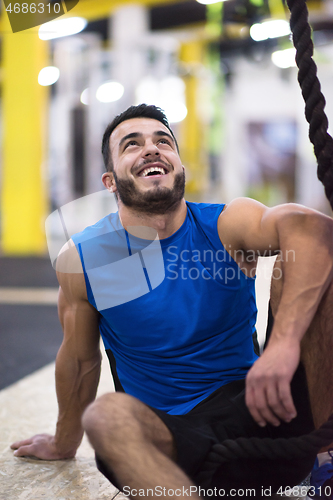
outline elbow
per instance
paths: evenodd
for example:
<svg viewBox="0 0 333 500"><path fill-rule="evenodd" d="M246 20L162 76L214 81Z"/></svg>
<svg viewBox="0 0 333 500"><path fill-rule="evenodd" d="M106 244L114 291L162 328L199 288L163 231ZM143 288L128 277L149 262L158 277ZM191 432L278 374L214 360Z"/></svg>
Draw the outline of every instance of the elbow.
<svg viewBox="0 0 333 500"><path fill-rule="evenodd" d="M330 255L333 259L333 220L329 217L318 212L313 213L305 214L304 221L304 230L309 236L313 236L315 238L317 245L321 245L327 248Z"/></svg>
<svg viewBox="0 0 333 500"><path fill-rule="evenodd" d="M301 234L309 238L314 237L319 244L322 243L327 244L331 251L333 251L333 219L319 212L295 205L294 205L292 209L281 214L281 216L277 222L277 227L280 233L285 231L291 235Z"/></svg>

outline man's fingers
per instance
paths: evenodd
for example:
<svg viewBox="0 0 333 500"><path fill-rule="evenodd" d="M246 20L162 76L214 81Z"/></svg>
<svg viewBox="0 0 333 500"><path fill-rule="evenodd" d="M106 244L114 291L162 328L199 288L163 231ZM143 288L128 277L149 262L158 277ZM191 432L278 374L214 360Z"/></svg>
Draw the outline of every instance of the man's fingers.
<svg viewBox="0 0 333 500"><path fill-rule="evenodd" d="M54 436L47 434L38 434L29 439L18 441L12 444L11 448L17 450L14 452L14 456L19 457L30 457L37 458L43 460L63 460L73 458L75 454L76 449L70 452L59 452L56 447L54 441Z"/></svg>
<svg viewBox="0 0 333 500"><path fill-rule="evenodd" d="M30 445L22 446L19 447L14 453L14 455L17 457L30 456L35 456L34 454L35 446L31 444Z"/></svg>
<svg viewBox="0 0 333 500"><path fill-rule="evenodd" d="M272 382L266 389L267 399L267 405L270 411L270 417L268 420L271 424L275 426L279 426L284 416L284 410L279 399L278 389L276 384Z"/></svg>
<svg viewBox="0 0 333 500"><path fill-rule="evenodd" d="M263 386L249 387L246 396L246 403L251 414L254 419L260 426L264 426L269 423L275 426L279 426L281 420L289 422L295 417L297 413L293 401L289 383L281 381L279 385L272 382L267 387Z"/></svg>
<svg viewBox="0 0 333 500"><path fill-rule="evenodd" d="M297 413L294 405L291 393L290 385L288 381L283 379L278 381L274 385L270 385L267 390L267 398L268 404L273 413L281 420L286 422L290 422L294 417L295 419ZM274 423L275 426L279 424Z"/></svg>
<svg viewBox="0 0 333 500"><path fill-rule="evenodd" d="M297 412L295 407L294 404L291 392L290 384L286 383L280 382L278 386L278 388L279 398L284 409L284 418L282 415L283 420L287 421L288 422L290 421L297 416Z"/></svg>
<svg viewBox="0 0 333 500"><path fill-rule="evenodd" d="M293 401L290 386L291 381L299 362L300 354L299 344L292 345L290 350L290 342L285 343L277 339L273 348L271 341L266 350L250 369L246 378L247 405L252 416L259 425L264 425L267 423L277 426L283 421L290 422L296 415L296 410Z"/></svg>
<svg viewBox="0 0 333 500"><path fill-rule="evenodd" d="M246 395L246 403L249 410L252 416L257 423L263 428L268 422L274 425L279 425L279 421L270 409L268 403L265 392L264 387L257 387L255 388L249 388Z"/></svg>
<svg viewBox="0 0 333 500"><path fill-rule="evenodd" d="M287 408L290 408L290 403L293 408L293 404L290 391L288 391L289 387L289 383L280 383L279 385L275 385L270 387L267 391L267 396L268 404L270 408L274 414L279 419L278 424L275 421L274 425L280 425L279 424L281 419L282 421L290 422L292 418L291 413ZM289 405L286 408L285 404Z"/></svg>
<svg viewBox="0 0 333 500"><path fill-rule="evenodd" d="M276 391L274 387L270 387L268 390L264 387L260 387L255 392L255 399L256 407L261 418L261 421L265 423L270 423L275 426L277 426L281 423L272 409L269 401L269 397L275 401L277 396L273 396L274 391L276 395Z"/></svg>
<svg viewBox="0 0 333 500"><path fill-rule="evenodd" d="M30 437L29 439L18 441L17 441L12 444L11 444L10 448L15 450L21 447L22 446L24 446L32 444L32 440Z"/></svg>
<svg viewBox="0 0 333 500"><path fill-rule="evenodd" d="M251 384L249 380L247 382L246 388L245 399L247 407L251 414L254 420L262 427L266 425L266 423L262 416L257 407L256 400L255 389L253 385Z"/></svg>

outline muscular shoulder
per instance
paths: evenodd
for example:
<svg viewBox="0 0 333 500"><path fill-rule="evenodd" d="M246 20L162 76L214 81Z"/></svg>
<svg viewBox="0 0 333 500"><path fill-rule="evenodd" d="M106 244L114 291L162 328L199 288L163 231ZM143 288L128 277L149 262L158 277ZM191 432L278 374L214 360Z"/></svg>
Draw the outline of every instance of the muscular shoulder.
<svg viewBox="0 0 333 500"><path fill-rule="evenodd" d="M238 198L235 199L225 206L218 220L218 230L220 238L223 243L228 243L229 245L241 247L243 246L243 239L249 230L253 231L260 223L264 214L268 209L266 206L255 200L248 198Z"/></svg>
<svg viewBox="0 0 333 500"><path fill-rule="evenodd" d="M87 295L83 270L80 258L77 249L72 240L69 240L62 248L57 258L56 265L56 269L58 281L64 295L70 303L81 301L87 301Z"/></svg>
<svg viewBox="0 0 333 500"><path fill-rule="evenodd" d="M322 214L301 205L292 203L284 204L269 208L257 201L249 198L237 198L227 205L218 220L218 230L221 241L226 244L235 249L242 249L249 250L253 249L264 250L268 248L277 250L279 247L278 228L290 220L294 220L294 225L300 225L306 220L310 218L323 218Z"/></svg>
<svg viewBox="0 0 333 500"><path fill-rule="evenodd" d="M247 219L250 217L257 216L262 214L264 210L267 210L267 207L261 203L251 198L241 197L233 200L229 203L225 205L224 209L221 215L223 214L223 218L221 216L220 218L221 223L227 223L239 219L240 223L244 218Z"/></svg>

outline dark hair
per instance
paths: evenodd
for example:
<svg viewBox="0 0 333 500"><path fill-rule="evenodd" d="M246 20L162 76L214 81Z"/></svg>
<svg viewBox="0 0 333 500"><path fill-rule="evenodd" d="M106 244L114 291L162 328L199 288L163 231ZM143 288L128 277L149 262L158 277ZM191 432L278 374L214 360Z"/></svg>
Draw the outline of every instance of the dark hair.
<svg viewBox="0 0 333 500"><path fill-rule="evenodd" d="M102 153L106 170L107 171L113 171L112 157L111 159L109 140L112 133L117 126L124 121L135 118L148 118L157 120L167 127L171 134L175 142L179 154L179 149L178 144L173 132L170 127L167 117L162 109L153 105L142 104L130 107L120 114L115 117L105 130L102 142Z"/></svg>

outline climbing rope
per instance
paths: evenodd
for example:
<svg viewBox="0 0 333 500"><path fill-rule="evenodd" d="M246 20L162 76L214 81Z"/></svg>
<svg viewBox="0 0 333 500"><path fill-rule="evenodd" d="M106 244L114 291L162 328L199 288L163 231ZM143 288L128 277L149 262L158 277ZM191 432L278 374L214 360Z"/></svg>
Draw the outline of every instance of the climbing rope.
<svg viewBox="0 0 333 500"><path fill-rule="evenodd" d="M311 28L308 21L308 10L305 0L287 0L287 4L291 12L290 23L294 45L296 49L296 63L298 67L298 81L300 85L305 104L305 117L309 124L309 138L314 147L314 150L318 165L317 172L319 180L323 183L326 195L333 210L333 139L328 133L328 120L324 110L326 102L321 90L321 86L317 76L317 67L313 59L313 43L311 37Z"/></svg>
<svg viewBox="0 0 333 500"><path fill-rule="evenodd" d="M326 102L321 90L320 82L317 77L317 68L313 58L313 43L311 37L311 30L308 20L308 11L305 0L286 0L291 13L290 22L294 45L296 49L296 63L298 67L298 78L305 104L305 115L309 125L309 138L313 145L318 165L317 173L319 180L323 183L326 195L333 210L333 139L328 133L328 120L324 110ZM292 459L297 458L305 458L318 453L321 448L333 443L333 413L326 423L309 434L294 438L264 439L256 438L239 438L235 440L227 440L220 444L213 445L204 463L198 481L203 484L211 480L215 472L220 465L231 460L243 458L263 458L272 460L282 458Z"/></svg>
<svg viewBox="0 0 333 500"><path fill-rule="evenodd" d="M315 430L309 434L292 438L279 438L275 439L267 438L245 438L241 437L234 440L226 440L222 443L213 445L205 461L198 479L202 483L210 481L218 467L224 463L233 460L243 458L261 458L273 460L283 458L293 459L296 458L306 458L317 453L323 447L333 442L333 413L328 420L319 429Z"/></svg>

